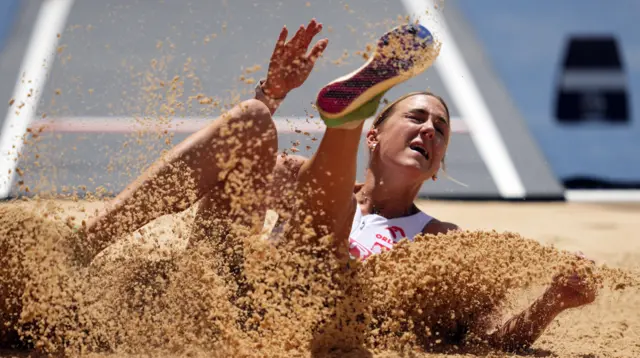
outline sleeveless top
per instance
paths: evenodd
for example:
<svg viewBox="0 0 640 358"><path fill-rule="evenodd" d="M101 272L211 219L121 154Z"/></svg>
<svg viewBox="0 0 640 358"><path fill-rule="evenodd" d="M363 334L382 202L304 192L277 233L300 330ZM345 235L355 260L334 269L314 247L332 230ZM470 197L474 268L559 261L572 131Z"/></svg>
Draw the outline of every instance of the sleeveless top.
<svg viewBox="0 0 640 358"><path fill-rule="evenodd" d="M412 241L416 235L421 234L427 224L431 222L434 218L421 211L415 214L408 216L389 219L379 215L375 214L362 215L360 206L356 204L356 209L349 237L349 252L351 259L358 260L364 260L373 254L381 253L382 251L391 249L395 243L405 238ZM274 239L283 233L284 223L278 221L278 214L269 209L266 216L262 233L262 239Z"/></svg>
<svg viewBox="0 0 640 358"><path fill-rule="evenodd" d="M363 215L359 206L357 204L349 239L349 253L351 258L357 260L364 260L371 255L383 252L392 248L395 243L405 238L412 241L416 235L422 233L426 225L434 218L421 211L415 214L403 217L388 219L376 214Z"/></svg>

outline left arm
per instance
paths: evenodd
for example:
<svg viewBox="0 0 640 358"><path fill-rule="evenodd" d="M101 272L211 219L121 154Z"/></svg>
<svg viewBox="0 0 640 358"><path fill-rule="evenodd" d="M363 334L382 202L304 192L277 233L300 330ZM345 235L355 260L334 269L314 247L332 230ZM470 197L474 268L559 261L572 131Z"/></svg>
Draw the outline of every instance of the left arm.
<svg viewBox="0 0 640 358"><path fill-rule="evenodd" d="M556 275L550 287L526 309L508 320L487 337L490 344L499 349L512 351L529 347L537 340L552 321L562 312L567 309L583 306L594 301L596 296L596 287L586 278L574 274L568 277L563 275ZM452 223L444 222L434 219L423 230L423 234L445 234L451 231L461 230L458 226Z"/></svg>
<svg viewBox="0 0 640 358"><path fill-rule="evenodd" d="M530 347L540 336L556 316L567 309L579 307L594 302L596 295L596 286L586 278L574 274L570 276L557 275L550 286L534 303L522 312L510 319L489 336L489 341L493 346L505 350L517 350Z"/></svg>
<svg viewBox="0 0 640 358"><path fill-rule="evenodd" d="M450 231L456 231L461 229L457 225L453 223L440 221L435 218L427 224L423 230L422 234L430 234L434 235L441 234L446 234Z"/></svg>
<svg viewBox="0 0 640 358"><path fill-rule="evenodd" d="M553 298L547 291L543 295L536 300L525 310L511 318L490 335L488 340L491 345L497 348L508 351L515 351L530 347L540 336L548 326L562 310L553 303Z"/></svg>

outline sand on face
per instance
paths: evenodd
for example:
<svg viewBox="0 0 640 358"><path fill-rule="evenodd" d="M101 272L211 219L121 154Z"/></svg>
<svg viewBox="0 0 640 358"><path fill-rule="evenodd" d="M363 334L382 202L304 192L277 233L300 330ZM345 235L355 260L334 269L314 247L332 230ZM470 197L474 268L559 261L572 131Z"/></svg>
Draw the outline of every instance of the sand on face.
<svg viewBox="0 0 640 358"><path fill-rule="evenodd" d="M639 226L632 218L639 207L629 206L552 203L471 203L421 201L417 204L424 210L443 220L453 221L468 230L492 230L518 232L531 239L571 251L580 250L598 263L633 270L638 270L636 257L640 256L640 246L632 239ZM640 297L635 289L615 290L605 287L596 301L588 307L563 312L532 348L535 354L580 357L585 355L633 357L640 353L640 312L636 309L640 303ZM184 248L184 235L188 229L190 211L179 214L161 217L133 235L122 240L109 249L113 252L132 246L145 246L157 255L162 256L156 248L163 245L167 252ZM194 263L206 261L193 261L183 266L181 276L185 283L179 289L192 295L177 301L175 297L160 304L148 298L136 299L135 303L146 302L157 311L164 307L178 316L176 302L186 306L199 304L198 292L209 292L211 296L209 303L223 314L233 316L239 313L218 299L228 293L192 288L202 284L221 285L220 279L188 281L185 275L195 272ZM99 202L50 200L1 203L2 206L22 207L42 212L50 211L54 206L61 217L73 216L77 223L105 203ZM544 289L540 282L534 282L530 287L516 290L502 313L504 318L525 307ZM285 326L288 319L297 318L300 324L314 324L313 313L295 317L289 314L273 318L273 324L290 333L289 339L303 342L307 336ZM128 285L126 280L140 280L139 273L144 263L130 261L131 271L114 266L109 269L115 281L122 281L120 289ZM395 342L379 339L373 343L382 345L382 350L353 350L339 353L354 356L366 356L372 353L377 356L395 356L398 348ZM268 300L261 301L262 308L267 310L288 304L287 298L276 298L272 307L267 305ZM297 266L304 274L296 280L310 280L310 266ZM272 282L278 284L278 279L264 281L260 278L254 282L265 290ZM153 313L158 325L169 323L162 318L162 311ZM494 247L486 253L497 257L503 249ZM327 328L327 339L340 338L336 333ZM151 324L149 316L137 323L141 327ZM173 344L191 344L197 340L188 341L182 337ZM372 303L373 308L384 308L383 299ZM405 269L398 274L410 280L412 274ZM334 289L328 285L319 289L320 295L326 288L325 296ZM357 335L349 336L349 329L345 329L345 335L353 339L367 339ZM161 330L148 333L157 339L162 336ZM438 356L438 353L421 353L427 357ZM395 261L382 260L382 267ZM131 324L126 330L136 330L136 324ZM293 284L286 292L297 292ZM167 289L175 296L177 287ZM252 340L248 334L238 340ZM183 323L191 322L193 316L188 316ZM426 255L418 249L413 255ZM376 282L375 287L388 287ZM143 241L153 237L161 240ZM238 337L246 333L235 331ZM532 255L539 255L538 251L532 250ZM151 272L161 276L159 270ZM179 266L179 260L171 263ZM509 354L491 353L500 356ZM267 340L266 345L275 343ZM447 281L455 285L455 280ZM319 342L326 338L316 338Z"/></svg>

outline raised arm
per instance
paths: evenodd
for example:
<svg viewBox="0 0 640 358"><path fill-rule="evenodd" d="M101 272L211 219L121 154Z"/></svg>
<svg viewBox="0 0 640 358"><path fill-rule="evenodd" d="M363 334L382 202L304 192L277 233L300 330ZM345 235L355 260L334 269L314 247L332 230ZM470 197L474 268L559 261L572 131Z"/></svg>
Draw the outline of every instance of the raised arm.
<svg viewBox="0 0 640 358"><path fill-rule="evenodd" d="M300 86L305 82L312 70L316 61L325 49L328 43L327 38L319 40L308 52L309 46L314 37L322 30L322 24L318 23L313 18L306 28L302 25L290 40L286 41L288 31L285 25L280 34L271 57L267 74L266 80L261 80L258 85L255 98L265 103L273 115L282 101L290 91Z"/></svg>

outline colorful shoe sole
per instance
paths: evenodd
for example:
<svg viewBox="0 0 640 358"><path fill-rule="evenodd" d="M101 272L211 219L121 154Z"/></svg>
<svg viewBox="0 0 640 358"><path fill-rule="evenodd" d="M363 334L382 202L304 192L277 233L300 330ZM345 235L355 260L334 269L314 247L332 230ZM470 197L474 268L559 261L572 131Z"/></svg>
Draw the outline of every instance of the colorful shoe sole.
<svg viewBox="0 0 640 358"><path fill-rule="evenodd" d="M365 64L353 72L337 79L323 87L317 96L316 105L321 117L328 127L355 128L363 121L375 114L380 100L385 93L394 86L415 76L429 68L433 63L439 52L439 46L434 42L432 34L423 26L416 24L410 24L397 27L386 33L379 39L374 53Z"/></svg>

